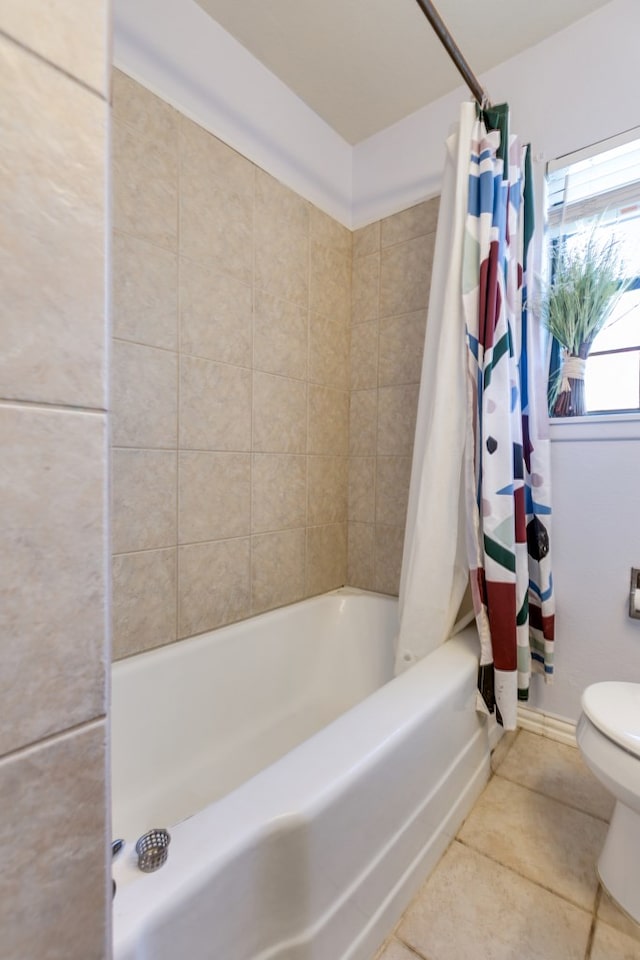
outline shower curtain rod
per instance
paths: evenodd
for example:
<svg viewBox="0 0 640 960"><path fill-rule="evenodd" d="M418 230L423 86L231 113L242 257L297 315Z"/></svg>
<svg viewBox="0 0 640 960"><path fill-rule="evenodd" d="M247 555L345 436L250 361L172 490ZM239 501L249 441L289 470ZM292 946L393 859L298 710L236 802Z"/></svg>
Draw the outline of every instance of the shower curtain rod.
<svg viewBox="0 0 640 960"><path fill-rule="evenodd" d="M480 106L484 108L490 106L489 98L465 59L431 0L416 0L462 77Z"/></svg>

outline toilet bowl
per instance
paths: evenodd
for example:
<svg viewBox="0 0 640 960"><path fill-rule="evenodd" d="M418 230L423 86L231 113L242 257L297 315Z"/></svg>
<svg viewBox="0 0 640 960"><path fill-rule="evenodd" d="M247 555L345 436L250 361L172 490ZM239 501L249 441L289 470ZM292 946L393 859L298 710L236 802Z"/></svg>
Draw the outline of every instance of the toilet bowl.
<svg viewBox="0 0 640 960"><path fill-rule="evenodd" d="M640 684L624 682L603 682L586 687L582 697L582 712L576 732L577 742L585 761L594 774L613 795L616 802L603 850L598 862L598 872L603 885L614 901L636 921L640 923Z"/></svg>

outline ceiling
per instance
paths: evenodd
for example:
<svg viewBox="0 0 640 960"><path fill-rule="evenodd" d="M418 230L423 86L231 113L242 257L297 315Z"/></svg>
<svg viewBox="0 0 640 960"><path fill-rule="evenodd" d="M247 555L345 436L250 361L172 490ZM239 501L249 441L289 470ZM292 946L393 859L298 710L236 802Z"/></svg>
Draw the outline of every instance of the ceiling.
<svg viewBox="0 0 640 960"><path fill-rule="evenodd" d="M456 88L462 82L415 0L197 0L198 4L351 144L359 142ZM437 0L438 11L477 76L604 5L609 0L481 0Z"/></svg>

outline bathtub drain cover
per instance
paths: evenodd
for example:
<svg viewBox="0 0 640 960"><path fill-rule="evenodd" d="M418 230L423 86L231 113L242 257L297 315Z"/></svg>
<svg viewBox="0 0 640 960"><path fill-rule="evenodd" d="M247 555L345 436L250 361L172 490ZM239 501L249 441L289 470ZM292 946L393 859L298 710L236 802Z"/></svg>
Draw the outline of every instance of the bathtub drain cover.
<svg viewBox="0 0 640 960"><path fill-rule="evenodd" d="M168 846L170 842L170 836L167 830L159 828L154 828L139 838L136 844L136 851L138 855L138 868L144 872L152 872L158 869L166 862L168 854Z"/></svg>

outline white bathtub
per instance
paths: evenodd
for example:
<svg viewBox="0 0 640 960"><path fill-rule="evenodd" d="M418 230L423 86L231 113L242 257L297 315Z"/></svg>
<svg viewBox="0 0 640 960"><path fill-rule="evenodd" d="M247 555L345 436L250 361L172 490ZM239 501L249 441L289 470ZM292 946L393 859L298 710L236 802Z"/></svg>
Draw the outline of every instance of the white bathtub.
<svg viewBox="0 0 640 960"><path fill-rule="evenodd" d="M392 641L396 624L396 601L347 588L114 664L112 694L113 835L129 842L113 869L118 888L114 903L114 959L128 960L369 960L449 841L489 777L489 748L485 722L476 712L477 636L470 627L402 676L392 680ZM135 838L152 827L169 827L172 837L167 864L154 874L142 874L135 865Z"/></svg>

